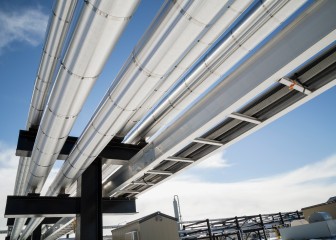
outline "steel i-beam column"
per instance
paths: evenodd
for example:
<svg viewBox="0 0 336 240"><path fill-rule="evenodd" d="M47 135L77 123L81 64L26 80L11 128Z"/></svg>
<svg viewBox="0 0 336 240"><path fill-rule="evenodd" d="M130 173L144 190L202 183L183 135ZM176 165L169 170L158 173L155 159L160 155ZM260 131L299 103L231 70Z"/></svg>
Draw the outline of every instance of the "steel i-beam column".
<svg viewBox="0 0 336 240"><path fill-rule="evenodd" d="M81 180L81 207L80 220L76 224L80 224L79 228L80 240L102 240L102 228L103 230L102 221L102 208L101 204L102 194L102 170L101 159L97 158L86 170L82 175Z"/></svg>
<svg viewBox="0 0 336 240"><path fill-rule="evenodd" d="M31 236L31 240L41 240L41 230L42 224L40 224L33 232L33 234Z"/></svg>

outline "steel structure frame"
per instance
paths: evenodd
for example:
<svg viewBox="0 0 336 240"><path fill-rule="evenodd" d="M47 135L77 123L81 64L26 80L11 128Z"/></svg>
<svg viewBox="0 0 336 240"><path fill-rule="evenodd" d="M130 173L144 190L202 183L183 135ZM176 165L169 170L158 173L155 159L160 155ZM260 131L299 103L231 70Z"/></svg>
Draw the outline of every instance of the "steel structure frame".
<svg viewBox="0 0 336 240"><path fill-rule="evenodd" d="M80 178L79 185L77 182L77 197L71 197L67 194L63 194L53 197L43 197L38 194L30 194L27 196L8 196L5 211L5 217L8 218L7 224L9 228L6 240L10 238L12 228L14 224L14 218L25 218L30 217L25 224L28 224L31 218L42 217L46 217L36 228L32 233L31 240L41 240L41 227L45 224L56 224L63 216L68 221L72 219L71 217L77 216L77 223L76 236L81 236L81 239L102 239L102 213L125 214L136 213L135 199L129 199L121 198L117 199L105 198L102 197L102 165L107 162L114 164L124 164L141 149L143 145L138 146L120 143L122 139L114 138L105 148L101 153L84 172ZM19 133L16 155L23 157L30 157L34 144L36 136L36 131L32 130L28 131L22 130ZM71 151L77 139L76 137L68 137L57 159L65 159Z"/></svg>
<svg viewBox="0 0 336 240"><path fill-rule="evenodd" d="M7 196L7 202L4 216L9 219L7 225L13 225L13 218L24 217L46 217L46 219L53 218L57 219L57 221L62 217L75 217L76 215L81 213L81 209L85 207L86 202L80 197L68 197L68 194L63 196L55 197L31 196ZM102 213L121 213L119 214L134 212L135 210L135 199L129 199L117 198L113 199L107 198L101 198L101 203ZM48 224L48 221L44 221L44 224ZM55 220L50 223L56 223Z"/></svg>
<svg viewBox="0 0 336 240"><path fill-rule="evenodd" d="M278 213L270 214L256 215L236 217L220 219L210 219L182 222L183 230L179 231L181 240L194 239L222 240L227 239L236 239L241 240L245 239L253 233L257 235L259 239L267 239L267 230L274 229L288 225L291 221L304 218L302 212L296 211L294 212Z"/></svg>
<svg viewBox="0 0 336 240"><path fill-rule="evenodd" d="M294 84L300 85L306 89L310 89L312 93L307 95L301 91L297 91L280 82L276 82L260 94L250 102L237 110L237 114L255 118L259 120L260 124L240 119L228 117L221 122L220 124L216 125L192 142L168 158L156 157L155 147L150 152L151 144L144 148L147 155L136 161L132 161L129 167L120 169L119 175L112 175L110 184L105 184L109 190L104 189L107 195L129 197L134 197L150 189L153 185L133 185L128 183L132 181L143 181L158 184L164 181L170 176L178 172L191 166L209 154L221 148L228 148L227 147L280 117L295 108L332 87L336 85L336 47L329 49L308 65L304 65L301 69L296 69L290 76ZM170 161L172 157L176 159L184 159L190 161ZM156 172L167 172L167 174L152 174ZM143 164L144 160L148 162L146 165ZM124 190L130 190L135 192L128 192ZM132 172L133 168L137 170ZM143 170L139 171L140 167ZM208 143L204 140L208 140Z"/></svg>
<svg viewBox="0 0 336 240"><path fill-rule="evenodd" d="M122 138L114 137L110 142L103 150L98 156L98 157L102 159L102 163L108 162L109 164L122 165L126 164L131 157L132 157L146 145L144 143L136 145L129 144L125 144L121 143ZM16 151L16 156L27 157L31 157L31 155L36 138L37 132L32 129L28 131L24 130L19 131L18 141ZM57 158L59 160L65 160L70 153L74 146L78 138L72 136L68 136Z"/></svg>
<svg viewBox="0 0 336 240"><path fill-rule="evenodd" d="M73 202L76 207L79 201L82 208L70 212L74 214L79 212L83 215L90 214L80 224L90 225L90 218L96 219L93 227L89 228L95 233L93 237L102 238L101 227L102 162L112 165L124 165L124 167L103 182L104 195L132 199L175 174L201 160L210 153L220 148L225 148L251 133L264 126L335 85L336 65L335 40L335 24L333 20L336 5L329 1L321 1L313 4L309 10L289 24L283 27L282 32L260 47L256 53L247 54L248 59L227 72L228 77L205 94L201 100L186 108L184 115L159 133L158 137L147 145L134 146L122 144L120 139L114 137L111 143L100 153L91 158L97 160L92 164L80 164L69 178L60 170L60 180L75 179L90 165L83 175L82 187L76 190L82 196ZM101 58L98 53L95 57L103 61L97 65L94 60L90 66L91 75L78 75L66 68L62 61L60 83L50 95L50 103L46 109L46 121L42 121L37 133L32 131L20 131L17 154L22 157L19 164L29 166L30 156L34 157L34 171L29 174L29 186L25 186L27 182L23 178L18 182L25 183L20 188L23 192L17 195L24 195L29 192L39 192L56 157L66 159L76 144L77 138L67 136L78 113L72 109L63 113L67 106L66 99L72 97L74 92L65 93L56 91L62 84L66 85L73 82L64 80L77 77L88 78L94 82L106 61L108 54ZM38 239L41 235L41 219L37 219L29 223L23 234L24 239L33 232L33 238ZM226 96L225 104L215 111L204 112L205 106L218 103L218 96L227 95L224 87L234 89L234 96ZM16 239L26 220L22 219L14 224L14 235ZM41 156L46 152L39 150L39 144L46 145L52 156L48 161ZM85 55L87 50L81 47L78 40L70 43L71 49L78 49ZM50 195L58 194L68 183L61 182ZM89 201L94 203L94 210L86 212L81 212ZM211 220L207 220L206 224L211 240L213 232ZM63 116L59 119L50 113L50 106L60 111L57 116ZM9 202L35 198L37 196L29 196L25 198L9 198ZM60 127L60 122L68 122L66 134ZM85 180L86 174L97 181L92 185ZM200 117L193 129L185 125ZM92 16L97 14L94 8L85 5ZM234 218L235 227L241 228L240 219ZM85 229L79 228L78 236L83 236ZM97 37L93 34L86 35L85 40ZM136 3L131 1L130 12L134 10ZM79 63L73 70L84 70ZM78 110L85 99L78 99ZM107 19L95 18L98 27L100 22ZM81 57L78 59L91 61L91 57ZM64 60L74 61L72 54ZM249 78L249 83L244 85L243 78ZM211 121L203 116L213 114ZM295 49L288 51L288 45L293 45ZM265 225L263 218L259 215L261 225ZM90 191L80 191L90 185ZM43 173L39 178L35 173L41 171ZM50 124L60 129L49 129ZM112 48L118 36L110 44ZM100 131L90 129L94 131L93 136ZM91 157L92 152L84 152ZM53 201L61 201L59 196ZM85 149L77 150L82 154ZM89 93L90 86L84 92ZM57 107L61 101L63 107ZM70 219L61 219L69 223ZM53 144L45 144L46 140ZM38 196L39 201L45 199ZM124 28L124 22L119 28ZM52 134L43 132L49 130ZM76 37L83 35L79 32ZM315 27L317 31L310 31ZM182 135L180 129L185 130ZM280 213L280 220L284 221ZM80 96L86 94L74 94Z"/></svg>

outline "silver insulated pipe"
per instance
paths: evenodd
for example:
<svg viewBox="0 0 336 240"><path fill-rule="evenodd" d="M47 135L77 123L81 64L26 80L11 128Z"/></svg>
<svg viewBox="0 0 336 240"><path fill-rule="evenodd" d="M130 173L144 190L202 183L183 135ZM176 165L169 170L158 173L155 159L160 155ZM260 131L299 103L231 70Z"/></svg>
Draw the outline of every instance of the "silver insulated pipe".
<svg viewBox="0 0 336 240"><path fill-rule="evenodd" d="M90 91L102 70L114 46L125 28L137 6L140 1L128 0L102 1L97 0L85 1L77 24L66 52L60 67L40 124L37 135L32 154L32 160L27 183L26 194L30 192L40 193L40 192L55 161L83 105ZM32 221L23 232L22 239L26 239L30 234L35 221Z"/></svg>
<svg viewBox="0 0 336 240"><path fill-rule="evenodd" d="M191 48L195 46L199 38L204 39L211 30L212 41L222 33L240 13L229 9L231 1L213 0L189 1L166 1L153 22L134 50L132 54L112 84L96 112L79 139L48 191L49 196L58 194L61 189L65 189L79 177L110 141L125 125L133 114L138 110L140 105L148 95L155 91L155 85L167 83L166 76L170 74L181 59L186 56L186 52L192 52ZM202 50L197 52L195 59L207 49L202 45ZM224 24L222 20L225 16L231 20ZM176 79L171 79L169 84L173 84ZM246 8L247 4L241 4Z"/></svg>
<svg viewBox="0 0 336 240"><path fill-rule="evenodd" d="M194 103L190 105L172 122L168 125L147 145L130 160L128 164L120 169L107 180L103 187L104 195L111 197L117 195L148 172L152 171L163 161L171 157L221 123L232 113L244 106L283 77L289 74L316 56L325 48L335 43L336 25L334 18L334 13L336 9L335 1L316 1L307 10L302 12L293 19L264 45L256 52L249 54L247 58L229 73L223 81L219 82L203 95L196 99Z"/></svg>
<svg viewBox="0 0 336 240"><path fill-rule="evenodd" d="M55 0L47 30L45 42L35 83L29 111L26 129L34 128L37 129L40 123L42 115L53 78L55 71L55 69L58 63L74 12L78 0L68 1L70 0ZM14 195L25 195L25 185L28 174L31 158L20 157L14 191ZM23 225L23 220L17 219L12 230L11 239L17 239L18 236L22 227L17 227L18 224Z"/></svg>
<svg viewBox="0 0 336 240"><path fill-rule="evenodd" d="M154 107L149 110L146 116L142 118L126 136L124 140L125 143L136 143L141 139L149 139L163 126L168 123L173 119L201 95L210 87L222 78L228 71L231 68L240 61L248 54L253 51L256 46L267 38L271 33L291 16L298 9L307 2L307 0L285 1L275 1L266 1L250 16L248 21L244 22L241 26L229 33L225 40L221 42L199 62L194 71L192 71L182 79L180 80L179 84L170 90L162 100Z"/></svg>

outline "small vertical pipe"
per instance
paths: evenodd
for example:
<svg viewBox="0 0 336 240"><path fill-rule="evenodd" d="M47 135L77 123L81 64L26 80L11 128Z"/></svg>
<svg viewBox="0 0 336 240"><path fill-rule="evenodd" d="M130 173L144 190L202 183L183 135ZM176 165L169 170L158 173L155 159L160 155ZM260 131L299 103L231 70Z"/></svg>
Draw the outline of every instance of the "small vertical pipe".
<svg viewBox="0 0 336 240"><path fill-rule="evenodd" d="M279 214L280 220L282 225L284 225L285 222L284 222L281 212L279 212Z"/></svg>
<svg viewBox="0 0 336 240"><path fill-rule="evenodd" d="M298 219L302 219L301 218L299 211L296 211L298 218Z"/></svg>
<svg viewBox="0 0 336 240"><path fill-rule="evenodd" d="M263 221L262 216L263 215L259 214L260 221L262 228L262 229L265 239L267 239L266 232L265 231L265 227Z"/></svg>
<svg viewBox="0 0 336 240"><path fill-rule="evenodd" d="M210 223L209 219L206 219L207 226L208 230L209 240L213 240L212 235Z"/></svg>
<svg viewBox="0 0 336 240"><path fill-rule="evenodd" d="M242 240L241 235L241 231L239 223L237 216L236 215L235 220L237 231L237 236L238 240Z"/></svg>

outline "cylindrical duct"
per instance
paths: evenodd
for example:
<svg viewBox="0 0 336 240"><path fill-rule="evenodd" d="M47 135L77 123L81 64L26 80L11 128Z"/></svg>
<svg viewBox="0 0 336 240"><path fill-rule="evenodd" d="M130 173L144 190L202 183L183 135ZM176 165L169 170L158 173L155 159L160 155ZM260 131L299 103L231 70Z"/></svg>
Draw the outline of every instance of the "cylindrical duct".
<svg viewBox="0 0 336 240"><path fill-rule="evenodd" d="M120 131L145 99L153 92L156 85L168 81L164 78L169 74L187 53L197 45L198 40L206 36L214 41L242 12L231 10L231 1L209 0L189 1L166 1L155 19L136 47L124 66L119 73L102 102L73 149L49 190L48 194L56 194L63 188L67 187L78 178L116 134ZM246 2L240 6L236 5L242 11L248 6ZM198 50L198 55L206 49L202 44L202 48ZM223 22L223 16L227 16L227 22ZM212 37L205 35L211 30ZM195 54L190 60L199 56ZM171 84L177 79L172 79Z"/></svg>
<svg viewBox="0 0 336 240"><path fill-rule="evenodd" d="M41 123L38 131L32 154L32 160L26 193L33 192L37 193L40 192L53 165L92 87L103 68L112 50L140 1L126 0L104 1L94 0L92 1L86 1L81 11L80 16L67 50L63 59L46 107L42 117ZM26 239L30 234L34 221L32 221L24 232L21 238Z"/></svg>

